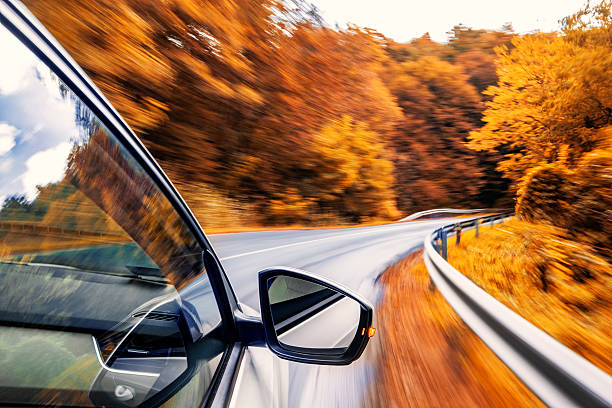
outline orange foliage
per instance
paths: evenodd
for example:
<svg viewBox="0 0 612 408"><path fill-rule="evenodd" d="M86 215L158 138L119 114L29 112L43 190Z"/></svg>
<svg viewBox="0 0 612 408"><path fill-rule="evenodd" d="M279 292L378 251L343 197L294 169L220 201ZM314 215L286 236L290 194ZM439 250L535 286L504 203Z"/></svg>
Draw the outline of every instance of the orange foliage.
<svg viewBox="0 0 612 408"><path fill-rule="evenodd" d="M438 291L434 291L429 281L428 275L420 253L415 253L387 270L382 277L385 290L385 297L377 313L379 326L373 342L380 341L380 373L382 384L376 391L381 406L398 407L471 407L476 406L499 407L533 407L542 405L538 400L461 320Z"/></svg>
<svg viewBox="0 0 612 408"><path fill-rule="evenodd" d="M48 0L29 0L25 2L92 77L167 170L198 207L203 220L227 219L237 213L247 213L253 223L276 223L357 222L397 216L394 196L398 196L400 209L406 212L457 202L464 205L489 205L503 194L504 184L492 170L498 157L466 150L462 142L468 132L479 125L481 97L470 82L479 86L492 82L492 48L507 40L508 33L455 27L448 46L433 42L426 36L407 44L396 44L370 29L333 30L324 26L315 11L298 1L300 7L288 9L280 0L267 0L263 2L216 0L203 4L189 0L171 0L155 6L140 0L98 0L87 4L69 0L60 7ZM348 165L359 168L360 177L375 177L361 182L362 188L346 188L330 202L326 177L343 178L343 167L326 168L324 175L317 172L317 137L347 115L369 131L373 151L393 163L394 183L390 179L388 164L379 172L381 161L353 160ZM229 202L230 211L221 211L218 205L204 206L200 197ZM375 209L364 189L365 185L373 197L380 197L380 209ZM328 163L343 151L326 149ZM435 180L420 188L419 177ZM243 223L239 216L230 222ZM209 213L219 210L217 218Z"/></svg>
<svg viewBox="0 0 612 408"><path fill-rule="evenodd" d="M390 142L396 152L395 161L398 184L397 193L399 207L404 208L433 208L437 206L466 205L477 202L479 194L485 183L483 171L476 154L464 145L464 140L468 133L478 126L482 101L476 89L471 85L461 68L435 57L427 56L417 60L390 65L385 75L387 85L396 98L403 112L403 118Z"/></svg>
<svg viewBox="0 0 612 408"><path fill-rule="evenodd" d="M564 19L564 33L537 34L515 37L512 42L514 48L499 47L498 85L490 87L485 93L492 98L487 104L483 119L485 124L480 130L470 132L470 147L480 150L495 150L505 148L510 150L498 167L513 183L512 187L517 193L517 213L527 220L548 223L566 230L566 237L581 245L586 245L608 261L612 260L612 193L610 181L612 177L612 56L612 0L603 0L595 5L588 5L582 10Z"/></svg>
<svg viewBox="0 0 612 408"><path fill-rule="evenodd" d="M612 182L612 150L606 148L594 150L584 155L577 165L571 169L558 162L537 167L531 170L522 182L518 192L517 213L527 220L548 223L568 230L569 236L574 240L588 244L609 261L612 261ZM612 126L599 131L603 140L612 140Z"/></svg>
<svg viewBox="0 0 612 408"><path fill-rule="evenodd" d="M470 134L470 147L480 150L490 150L504 146L512 150L500 164L499 169L518 186L518 182L530 168L543 164L559 161L573 167L579 160L581 156L595 148L601 136L598 130L612 124L612 83L610 76L612 65L611 45L612 21L610 17L611 1L605 0L597 6L590 7L566 19L563 36L557 33L528 35L514 38L512 51L506 47L499 48L498 85L490 87L485 93L492 97L484 113L485 126Z"/></svg>
<svg viewBox="0 0 612 408"><path fill-rule="evenodd" d="M389 135L399 117L399 111L390 93L379 78L384 53L375 34L358 28L338 32L321 26L317 20L284 8L282 2L274 0L261 2L216 0L202 4L188 0L174 0L157 7L141 1L101 0L85 5L77 1L69 1L60 7L45 0L32 0L28 5L71 53L141 136L173 177L182 185L208 183L221 195L245 204L260 217L258 222L314 222L323 213L339 221L368 219L374 216L389 216L395 207L391 189L381 194L391 198L381 206L390 210L372 212L364 201L366 195L345 193L353 209L331 208L312 197L324 196L326 186L315 184L317 169L311 162L308 166L313 176L302 174L298 164L312 156L313 141L323 128L349 115L383 138ZM279 203L289 191L297 191L309 204L296 206L296 216L277 217ZM365 208L365 212L355 214L354 208ZM309 191L302 191L305 184Z"/></svg>
<svg viewBox="0 0 612 408"><path fill-rule="evenodd" d="M490 294L559 341L608 373L612 373L612 291L612 265L599 255L595 247L574 240L572 231L546 224L533 223L517 220L511 220L492 229L481 227L480 238L476 239L473 232L462 235L461 246L450 245L448 251L450 263Z"/></svg>

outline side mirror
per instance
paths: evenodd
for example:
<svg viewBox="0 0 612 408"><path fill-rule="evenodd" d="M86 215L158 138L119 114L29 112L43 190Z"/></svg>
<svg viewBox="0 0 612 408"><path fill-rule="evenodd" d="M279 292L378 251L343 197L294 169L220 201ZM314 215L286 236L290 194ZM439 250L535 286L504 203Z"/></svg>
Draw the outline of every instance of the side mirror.
<svg viewBox="0 0 612 408"><path fill-rule="evenodd" d="M328 365L347 365L359 358L373 333L372 323L373 309L367 300L324 278L294 269L284 269L272 268L259 272L259 284L260 308L267 346L281 358L297 362Z"/></svg>

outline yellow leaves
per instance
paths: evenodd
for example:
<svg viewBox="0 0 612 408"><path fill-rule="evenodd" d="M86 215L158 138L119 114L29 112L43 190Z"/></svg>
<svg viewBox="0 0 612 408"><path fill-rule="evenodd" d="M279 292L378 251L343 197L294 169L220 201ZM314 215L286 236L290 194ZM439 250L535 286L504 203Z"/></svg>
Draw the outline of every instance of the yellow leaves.
<svg viewBox="0 0 612 408"><path fill-rule="evenodd" d="M243 84L240 84L236 86L235 85L234 89L239 98L247 103L259 104L263 103L264 100L262 95L254 89Z"/></svg>
<svg viewBox="0 0 612 408"><path fill-rule="evenodd" d="M392 190L394 180L392 163L385 158L386 153L383 145L378 142L376 134L368 129L365 124L353 121L351 117L345 115L340 119L329 124L313 137L310 149L312 155L307 160L313 167L315 174L313 183L317 186L319 193L318 199L325 205L331 205L335 203L341 203L339 208L345 208L367 216L377 216L384 212L386 216L394 213L393 194ZM378 208L384 208L381 213Z"/></svg>
<svg viewBox="0 0 612 408"><path fill-rule="evenodd" d="M516 213L529 220L541 220L548 219L560 210L560 202L568 197L566 188L564 188L566 183L573 174L562 163L558 163L547 164L535 167L529 170L519 186L517 194L517 198Z"/></svg>
<svg viewBox="0 0 612 408"><path fill-rule="evenodd" d="M395 207L393 188L393 164L385 158L386 154L384 146L378 141L378 135L372 131L363 123L355 121L347 114L329 123L308 138L308 142L296 154L287 169L276 170L287 172L288 178L282 181L285 187L276 186L271 198L267 200L262 211L267 222L288 224L295 223L306 224L314 222L320 223L333 219L351 222L366 221L400 216ZM250 160L241 159L245 171L241 177L248 177L246 173L254 172L246 165ZM255 162L265 169L269 163L260 161ZM239 175L233 172L232 178ZM266 176L268 170L263 170Z"/></svg>
<svg viewBox="0 0 612 408"><path fill-rule="evenodd" d="M612 362L610 351L612 344L612 314L609 306L612 301L612 265L598 253L598 249L587 242L576 240L571 229L559 228L548 224L534 223L518 220L512 220L495 229L481 228L480 238L476 239L471 232L464 235L460 246L449 245L449 259L450 263L489 293L528 320L608 373L612 372Z"/></svg>
<svg viewBox="0 0 612 408"><path fill-rule="evenodd" d="M608 0L602 0L596 4L591 4L587 3L583 9L572 15L567 17L563 21L563 32L570 41L583 46L607 44L609 45L612 41L610 34L612 30L612 1Z"/></svg>
<svg viewBox="0 0 612 408"><path fill-rule="evenodd" d="M612 31L612 23L604 18L599 20L599 25L580 24L580 16L586 15L579 13L566 19L565 35L549 34L537 34L514 38L512 50L499 49L498 84L485 92L493 97L484 113L485 126L470 133L469 147L478 150L490 150L507 145L522 150L500 165L500 169L516 182L533 163L532 157L536 163L564 160L570 166L575 165L577 158L592 149L597 140L597 130L612 123L612 56L610 52L610 40L601 36L601 30ZM609 8L609 2L601 2L605 7Z"/></svg>
<svg viewBox="0 0 612 408"><path fill-rule="evenodd" d="M169 109L168 105L160 101L148 96L147 96L143 98L144 103L161 110L168 111Z"/></svg>
<svg viewBox="0 0 612 408"><path fill-rule="evenodd" d="M612 150L606 148L610 131L609 127L599 131L604 148L596 149L583 155L574 167L568 168L562 162L558 162L537 166L528 172L519 185L517 205L517 213L529 220L549 223L556 226L565 228L570 232L574 240L590 245L598 254L612 261L612 216L610 212L612 205Z"/></svg>

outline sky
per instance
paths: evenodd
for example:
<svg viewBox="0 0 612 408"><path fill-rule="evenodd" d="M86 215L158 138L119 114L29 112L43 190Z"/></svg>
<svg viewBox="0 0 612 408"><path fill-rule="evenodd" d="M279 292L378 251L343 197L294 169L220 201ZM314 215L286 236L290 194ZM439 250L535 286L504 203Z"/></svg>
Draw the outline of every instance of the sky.
<svg viewBox="0 0 612 408"><path fill-rule="evenodd" d="M559 30L561 18L580 10L585 4L587 0L408 0L309 0L315 5L328 23L332 25L336 23L345 28L346 22L374 29L399 42L407 42L428 32L433 40L444 43L447 39L447 33L454 26L460 23L473 28L498 29L508 22L512 23L515 32L524 33L536 30L545 31Z"/></svg>
<svg viewBox="0 0 612 408"><path fill-rule="evenodd" d="M78 139L79 130L75 120L75 105L69 98L62 98L57 81L49 69L30 51L21 44L4 26L0 25L0 55L9 55L10 64L0 63L0 208L6 198L13 195L25 195L30 202L38 195L37 186L59 181L64 177L67 159L73 145L71 141Z"/></svg>

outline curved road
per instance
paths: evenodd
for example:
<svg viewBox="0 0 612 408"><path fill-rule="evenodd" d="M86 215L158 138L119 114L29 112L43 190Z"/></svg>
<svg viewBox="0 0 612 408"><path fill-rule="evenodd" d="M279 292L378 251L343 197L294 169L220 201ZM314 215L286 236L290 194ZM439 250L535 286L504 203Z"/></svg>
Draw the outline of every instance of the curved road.
<svg viewBox="0 0 612 408"><path fill-rule="evenodd" d="M341 229L312 230L268 231L210 235L209 238L222 263L240 302L259 312L257 280L257 271L272 266L286 266L298 268L327 277L360 293L374 304L378 303L376 280L387 267L421 246L427 233L449 222L449 218L441 219ZM347 367L328 367L289 363L287 367L272 357L266 349L250 349L244 359L239 394L234 396L233 406L255 406L254 395L261 397L260 406L284 406L283 400L291 407L359 407L377 405L375 401L370 402L368 393L375 384L376 335L366 351L365 357ZM265 367L272 367L278 372L276 376L260 373ZM277 401L269 400L271 394Z"/></svg>
<svg viewBox="0 0 612 408"><path fill-rule="evenodd" d="M427 233L438 227L448 223L448 219L432 220L340 229L314 230L267 231L210 235L209 239L218 255L240 301L255 310L259 310L257 290L257 271L272 266L285 266L298 268L327 277L352 289L358 291L375 303L376 299L368 289L381 272L392 263L404 257L422 244Z"/></svg>

